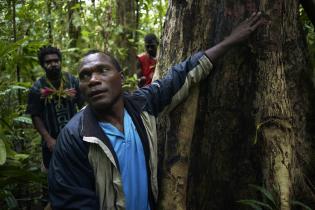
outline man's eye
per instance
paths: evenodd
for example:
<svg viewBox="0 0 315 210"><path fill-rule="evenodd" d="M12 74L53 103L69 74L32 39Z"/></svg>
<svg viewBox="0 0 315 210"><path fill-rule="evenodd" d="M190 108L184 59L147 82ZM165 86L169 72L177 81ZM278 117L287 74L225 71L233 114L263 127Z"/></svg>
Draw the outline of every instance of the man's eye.
<svg viewBox="0 0 315 210"><path fill-rule="evenodd" d="M91 74L86 72L83 72L79 74L79 79L82 80L88 80L91 76Z"/></svg>
<svg viewBox="0 0 315 210"><path fill-rule="evenodd" d="M101 71L103 73L105 73L109 71L109 69L107 68L102 68Z"/></svg>

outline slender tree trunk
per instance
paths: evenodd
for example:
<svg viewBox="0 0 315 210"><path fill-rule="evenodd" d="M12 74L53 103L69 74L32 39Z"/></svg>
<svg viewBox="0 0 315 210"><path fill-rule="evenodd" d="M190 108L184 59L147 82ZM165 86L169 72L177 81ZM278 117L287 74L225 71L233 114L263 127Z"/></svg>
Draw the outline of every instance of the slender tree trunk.
<svg viewBox="0 0 315 210"><path fill-rule="evenodd" d="M257 10L263 10L271 21L268 25L258 30L257 34L241 46L236 47L217 63L209 78L193 89L188 99L168 117L160 119L159 130L161 176L160 183L160 209L247 209L236 202L242 199L254 199L262 201L258 193L247 186L251 184L262 186L273 194L280 210L291 210L291 201L295 199L314 207L314 197L309 186L315 182L309 157L313 153L314 135L314 120L311 103L314 99L308 75L309 65L305 43L298 20L298 0L264 0L259 1L253 0L238 1L226 0L217 1L211 0L196 0L182 1L176 0L169 3L156 72L162 76L165 68L178 62L194 52L207 48L223 39L240 22Z"/></svg>
<svg viewBox="0 0 315 210"><path fill-rule="evenodd" d="M17 29L16 18L16 1L14 0L12 2L12 14L13 30L13 39L15 43L17 40L17 32L16 27ZM16 76L17 82L20 82L21 81L20 74L20 68L18 64L16 64ZM21 104L22 98L21 100L22 95L21 97L21 92L22 91L18 90L18 103Z"/></svg>
<svg viewBox="0 0 315 210"><path fill-rule="evenodd" d="M49 43L53 43L52 29L53 23L51 11L51 7L52 3L51 0L47 0L47 8L49 20L48 21L48 39Z"/></svg>
<svg viewBox="0 0 315 210"><path fill-rule="evenodd" d="M116 41L117 45L123 52L120 57L120 62L122 65L123 69L128 69L127 74L131 75L136 72L136 50L135 46L136 46L135 40L136 26L136 0L116 0L117 12L117 25L122 26L122 32L118 36Z"/></svg>
<svg viewBox="0 0 315 210"><path fill-rule="evenodd" d="M79 40L81 32L81 27L79 26L75 26L74 21L75 15L80 13L80 9L79 7L75 7L78 3L79 5L79 0L72 0L68 2L68 19L69 27L68 31L70 40L70 47L73 48L77 47L77 43Z"/></svg>
<svg viewBox="0 0 315 210"><path fill-rule="evenodd" d="M16 10L15 6L16 8L16 4L15 0L12 0L12 14L13 30L13 38L15 42L17 40L16 29Z"/></svg>
<svg viewBox="0 0 315 210"><path fill-rule="evenodd" d="M110 6L106 9L106 15L103 16L105 16L103 25L103 33L102 33L104 40L104 48L105 50L108 49L109 44L108 41L109 40L111 35L111 31L107 30L104 29L108 28L112 28L114 27L113 25L113 21L114 23L112 16L113 18L113 8L114 7Z"/></svg>
<svg viewBox="0 0 315 210"><path fill-rule="evenodd" d="M135 29L139 29L140 15L140 4L139 0L135 0L136 8L136 12L135 10L136 14L135 25ZM137 43L139 42L139 35L136 31L135 34L135 39L134 37L135 43ZM134 45L137 46L137 45L138 44Z"/></svg>

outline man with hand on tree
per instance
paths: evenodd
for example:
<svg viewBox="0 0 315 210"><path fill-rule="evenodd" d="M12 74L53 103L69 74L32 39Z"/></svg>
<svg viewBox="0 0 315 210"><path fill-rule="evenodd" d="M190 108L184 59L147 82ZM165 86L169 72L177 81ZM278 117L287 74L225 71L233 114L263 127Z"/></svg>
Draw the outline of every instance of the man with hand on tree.
<svg viewBox="0 0 315 210"><path fill-rule="evenodd" d="M65 127L59 135L56 147L51 162L48 179L50 199L53 209L81 209L90 210L101 209L154 210L156 206L158 192L157 175L157 117L170 111L186 98L192 85L199 82L210 74L213 66L219 58L233 46L245 40L256 28L265 22L260 13L255 13L234 29L231 34L221 42L206 51L197 53L181 63L172 67L164 78L131 93L124 93L122 89L123 77L121 69L115 58L103 52L93 51L84 56L79 68L80 89L86 98L88 106L77 114Z"/></svg>
<svg viewBox="0 0 315 210"><path fill-rule="evenodd" d="M56 142L56 138L61 130L77 111L77 109L82 107L83 101L79 93L79 82L73 75L61 71L61 62L62 58L60 50L54 47L48 46L43 46L38 53L38 58L41 66L45 71L45 75L36 81L29 91L28 104L26 113L30 114L35 128L38 131L42 138L42 149L43 163L46 169L49 169L49 164Z"/></svg>

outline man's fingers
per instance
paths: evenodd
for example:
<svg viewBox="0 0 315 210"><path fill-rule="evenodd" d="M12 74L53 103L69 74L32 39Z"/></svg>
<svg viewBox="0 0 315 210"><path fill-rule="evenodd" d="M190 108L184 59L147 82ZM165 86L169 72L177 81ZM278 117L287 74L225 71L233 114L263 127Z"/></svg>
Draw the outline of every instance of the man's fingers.
<svg viewBox="0 0 315 210"><path fill-rule="evenodd" d="M249 22L250 26L254 25L261 17L261 12L257 12L259 13L253 13L251 17L249 18Z"/></svg>
<svg viewBox="0 0 315 210"><path fill-rule="evenodd" d="M262 25L265 21L264 19L259 19L255 24L251 26L252 30L255 31L256 30L258 26Z"/></svg>
<svg viewBox="0 0 315 210"><path fill-rule="evenodd" d="M254 17L255 13L252 13L251 16L245 19L244 23L251 21L252 18Z"/></svg>
<svg viewBox="0 0 315 210"><path fill-rule="evenodd" d="M254 12L247 18L245 19L248 21L252 21L252 20L256 15L258 13Z"/></svg>

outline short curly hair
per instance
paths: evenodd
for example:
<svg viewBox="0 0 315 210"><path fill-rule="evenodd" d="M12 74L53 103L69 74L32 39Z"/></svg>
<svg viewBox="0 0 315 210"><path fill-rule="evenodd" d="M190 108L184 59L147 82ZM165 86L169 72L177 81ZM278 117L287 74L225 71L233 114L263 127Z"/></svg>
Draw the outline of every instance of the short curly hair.
<svg viewBox="0 0 315 210"><path fill-rule="evenodd" d="M104 52L100 50L96 49L92 49L90 50L86 53L83 56L83 58L87 56L92 54L99 53L104 54L104 55L109 57L113 65L115 66L116 70L118 70L118 72L122 72L122 69L117 59L118 58L116 58L111 54L108 52Z"/></svg>
<svg viewBox="0 0 315 210"><path fill-rule="evenodd" d="M155 41L156 44L160 44L159 43L158 39L155 34L151 33L147 34L144 38L145 43L154 43Z"/></svg>
<svg viewBox="0 0 315 210"><path fill-rule="evenodd" d="M46 46L44 46L40 48L38 52L38 56L39 62L42 67L44 67L44 59L46 55L51 54L57 54L60 60L61 61L62 61L62 57L61 53L59 49L55 47L53 47L50 45Z"/></svg>

